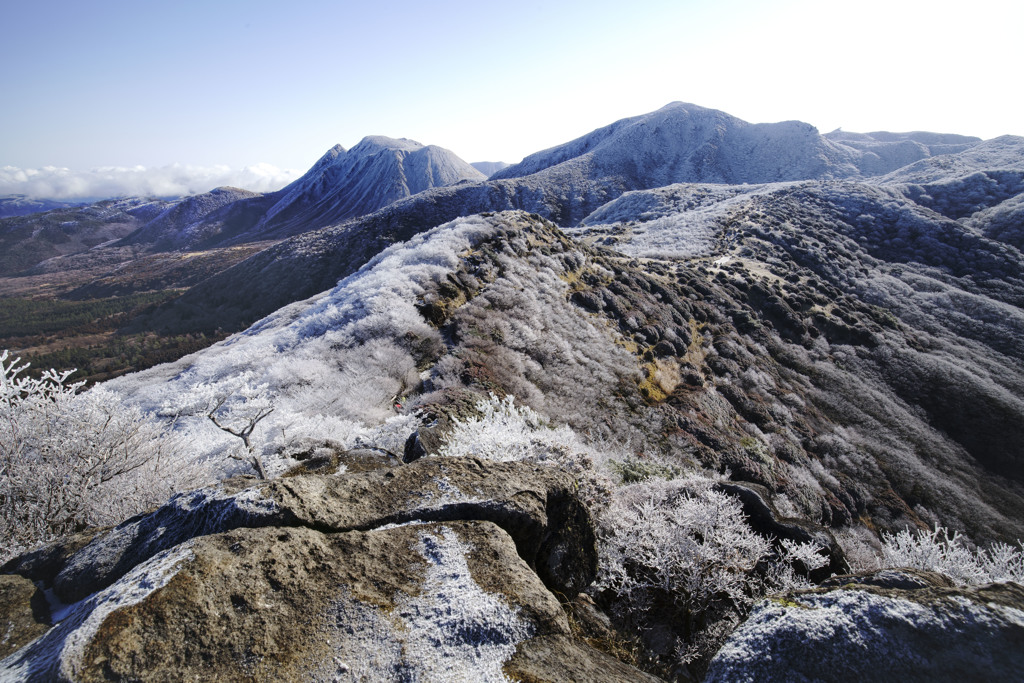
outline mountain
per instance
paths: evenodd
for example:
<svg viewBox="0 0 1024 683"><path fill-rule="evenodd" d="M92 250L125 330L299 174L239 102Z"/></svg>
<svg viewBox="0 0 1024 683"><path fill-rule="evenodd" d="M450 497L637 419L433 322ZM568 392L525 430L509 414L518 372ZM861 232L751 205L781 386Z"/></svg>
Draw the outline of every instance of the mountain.
<svg viewBox="0 0 1024 683"><path fill-rule="evenodd" d="M704 189L687 192L689 208L721 194L747 193L752 186L718 183L715 169L743 163L742 149L753 150L749 169L740 174L751 182L757 177L785 175L796 181L849 174L851 179L860 178L856 164L870 158L869 154L826 140L805 123L749 124L721 112L675 103L650 114L619 121L570 143L529 156L520 164L507 168L485 182L460 184L428 190L395 202L374 213L292 238L216 277L138 324L170 329L187 319L197 331L217 325L234 331L285 304L313 295L354 271L386 245L409 238L428 227L474 213L520 209L535 213L565 227L594 222L590 215L625 205L612 202L628 191L667 186L660 183L681 174L703 183ZM1018 149L1002 138L986 143L971 144L964 152L927 158L916 163L954 165L965 173L976 173L992 164L1003 167ZM903 177L894 174L864 179L880 183L907 183ZM701 145L715 163L694 167ZM961 137L922 133L920 137L959 141ZM790 151L773 153L774 145L792 144ZM752 147L737 146L739 139L759 141ZM923 202L921 189L904 188ZM699 214L691 211L684 220L691 224ZM790 169L782 161L800 160ZM878 145L903 144L882 139ZM678 245L668 245L668 251L678 250ZM640 205L627 211L644 211Z"/></svg>
<svg viewBox="0 0 1024 683"><path fill-rule="evenodd" d="M125 237L153 218L173 202L135 198L102 201L86 206L55 209L39 213L0 219L0 276L11 276L36 266L45 260L96 249Z"/></svg>
<svg viewBox="0 0 1024 683"><path fill-rule="evenodd" d="M36 199L20 194L0 196L0 218L15 217L63 208L70 208L81 204L48 199Z"/></svg>
<svg viewBox="0 0 1024 683"><path fill-rule="evenodd" d="M245 200L260 200L261 194L230 187L221 187L206 193L187 197L169 207L152 220L134 232L124 240L125 243L150 245L156 250L167 251L201 245L220 236L217 232L210 234L209 226L214 222L209 217L223 207Z"/></svg>
<svg viewBox="0 0 1024 683"><path fill-rule="evenodd" d="M892 171L878 179L877 182L888 183L900 182L909 183L927 183L954 180L984 170L1011 169L1021 171L1024 164L1020 157L1024 149L1024 137L1006 135L979 143L959 153L925 158L908 165Z"/></svg>
<svg viewBox="0 0 1024 683"><path fill-rule="evenodd" d="M263 423L266 465L278 472L291 465L288 438L335 443L337 449L371 446L395 454L436 456L470 438L465 453L479 455L491 445L506 458L523 447L541 462L573 471L583 496L623 501L615 515L639 517L627 535L626 566L644 561L647 538L676 538L655 513L659 501L694 500L703 489L665 481L691 471L715 473L716 488L744 501L743 513L760 533L798 532L836 546L830 572L875 556L879 534L944 525L982 544L1024 537L1021 444L1024 434L1024 257L1019 250L907 199L900 190L852 182L802 182L726 188L707 198L704 186L681 185L647 191L652 199L619 198L615 222L566 232L535 215L515 211L458 218L389 246L326 292L281 308L227 341L174 363L114 380L105 387L147 410L188 404L204 392L245 392L262 385L275 410ZM655 656L669 662L674 646L715 621L688 626L673 606L637 608L611 589L594 595L623 628L639 629ZM177 418L195 457L214 456L224 445L203 414ZM648 224L664 244L675 234L684 245L673 254L625 239L603 246L607 236L640 234ZM472 409L493 394L537 413L533 424L507 407ZM588 479L594 469L622 479L610 495ZM300 264L283 261L280 272L302 273ZM690 214L701 228L696 238L687 234ZM599 538L618 539L610 520ZM681 524L682 514L673 508L665 515ZM275 282L278 265L263 262Z"/></svg>
<svg viewBox="0 0 1024 683"><path fill-rule="evenodd" d="M984 537L1024 534L1024 520L1015 520L1016 484L998 482L1000 477L1019 478L1024 352L1024 277L1024 257L1016 250L914 204L895 191L854 185L803 184L768 187L722 201L700 252L669 258L622 241L614 244L627 255L589 251L538 218L512 213L479 220L461 219L387 249L327 294L287 308L254 326L231 345L132 380L135 392L168 391L160 377L209 382L241 372L248 358L262 357L266 373L308 386L273 360L327 378L316 350L322 343L358 356L371 339L386 339L412 356L393 367L431 367L446 372L417 389L420 379L403 380L406 395L469 383L513 393L546 415L586 432L607 428L654 445L672 423L682 440L670 449L780 492L836 522L868 514L876 526L895 528L918 517L917 504ZM793 467L813 468L817 461L846 476L813 494L798 486ZM365 375L381 378L377 397L346 419L380 415L397 388L384 366ZM784 465L739 444L750 434L724 427L739 421L755 425ZM305 388L313 402L330 401L335 411L351 402L316 381ZM434 325L451 346L438 349ZM928 480L927 501L914 488ZM377 321L370 311L393 311ZM330 354L330 363L355 363ZM687 223L683 208L674 229Z"/></svg>
<svg viewBox="0 0 1024 683"><path fill-rule="evenodd" d="M485 179L482 174L448 150L435 146L425 146L407 139L394 139L381 136L368 136L347 152L339 146L332 148L303 176L279 192L280 199L271 207L252 230L262 238L282 237L338 222L351 217L371 213L397 200L436 187L451 185L467 180L476 181Z"/></svg>
<svg viewBox="0 0 1024 683"><path fill-rule="evenodd" d="M988 482L990 477L1017 479L1024 376L1024 321L1024 263L1019 226L1024 177L1012 168L1024 162L1016 140L1000 138L951 154L920 159L905 173L870 180L809 180L756 184L680 183L625 193L589 215L567 234L584 244L613 249L646 265L609 264L592 254L575 253L566 260L597 260L608 273L624 272L623 281L568 275L575 304L591 314L611 316L609 323L629 337L628 348L647 349L655 356L636 360L649 376L662 375L664 384L640 382L642 400L660 405L667 401L701 416L711 405L701 390L710 375L739 415L766 433L822 434L835 429L862 430L853 451L902 461L879 466L882 476L875 501L890 500L872 514L877 526L924 519L914 506L942 506L941 519L953 519L979 537L1008 538L1024 529L1006 504L1017 484ZM283 242L197 287L160 315L239 323L322 291L340 279L342 288L371 276L383 257L422 243L422 232L465 215L515 208L516 196L507 192L516 177L426 192L397 202L376 213ZM539 382L532 375L505 388L555 418L587 431L610 418L591 417L566 394L521 389ZM787 409L772 402L794 391L817 405L812 422L784 429L774 424ZM958 470L969 495L929 496L926 504L911 489L938 466L948 481L931 481L930 490L940 490ZM776 491L780 480L749 454L728 461L731 470ZM703 360L703 371L688 348L697 329L722 327L711 336L734 339ZM852 489L839 487L830 515L855 518L874 504ZM417 284L411 306L435 297L469 301L480 295L461 286L456 266L452 293L431 295L433 285ZM714 428L689 446L719 464L727 439ZM564 244L556 233L540 238L533 218L500 219L529 226L527 243ZM802 436L792 442L811 461L829 460L832 446L814 447ZM903 181L907 178L935 178L915 168L953 170L927 186ZM533 251L525 246L494 266L506 270ZM551 360L518 358L507 367L550 367ZM803 377L800 391L777 383L794 372ZM256 337L279 324L267 319L245 334ZM667 309L647 300L651 292L677 303ZM680 327L679 312L688 310L696 327ZM301 309L297 303L280 315L291 322ZM529 326L555 334L551 324L533 320ZM849 481L864 481L864 471L847 470ZM684 431L691 433L705 422L687 419ZM862 456L835 456L835 462L862 462ZM545 287L533 280L523 290L537 293ZM706 424L728 424L716 411ZM700 382L687 390L684 376ZM529 306L519 300L505 312ZM609 140L611 127L594 139ZM471 244L468 254L488 250ZM536 180L542 169L520 180ZM977 502L958 508L966 497Z"/></svg>
<svg viewBox="0 0 1024 683"><path fill-rule="evenodd" d="M445 186L469 180L484 180L483 175L449 151L435 146L425 146L410 140L370 135L349 151L338 145L332 147L300 178L279 191L262 195L232 188L222 188L190 198L125 239L123 244L147 244L158 250L200 249L269 240L277 240L375 211L395 201L431 188Z"/></svg>
<svg viewBox="0 0 1024 683"><path fill-rule="evenodd" d="M895 133L885 132L876 132L864 134L837 130L822 136L830 141L864 153L856 163L864 175L882 175L895 169L929 157L962 152L981 142L980 138L951 134L940 134L925 132Z"/></svg>
<svg viewBox="0 0 1024 683"><path fill-rule="evenodd" d="M570 142L526 157L523 161L499 172L494 179L522 177L544 171L566 179L579 175L590 179L616 178L630 189L654 187L680 182L752 183L817 178L848 177L857 173L850 153L825 139L809 124L793 121L769 124L750 124L720 111L677 102L649 114L621 120Z"/></svg>

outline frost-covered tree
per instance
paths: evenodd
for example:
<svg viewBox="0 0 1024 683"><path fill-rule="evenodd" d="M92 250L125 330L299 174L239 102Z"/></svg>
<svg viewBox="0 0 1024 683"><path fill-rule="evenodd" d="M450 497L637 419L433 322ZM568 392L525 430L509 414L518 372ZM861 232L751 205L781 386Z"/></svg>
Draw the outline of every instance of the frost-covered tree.
<svg viewBox="0 0 1024 683"><path fill-rule="evenodd" d="M38 379L24 374L28 366L5 350L0 353L0 545L0 555L8 556L38 543L90 526L114 523L157 504L178 489L205 483L196 467L183 466L178 455L180 445L166 427L149 418L136 406L125 405L117 395L100 387L80 393L83 383L68 383L69 371L46 370Z"/></svg>

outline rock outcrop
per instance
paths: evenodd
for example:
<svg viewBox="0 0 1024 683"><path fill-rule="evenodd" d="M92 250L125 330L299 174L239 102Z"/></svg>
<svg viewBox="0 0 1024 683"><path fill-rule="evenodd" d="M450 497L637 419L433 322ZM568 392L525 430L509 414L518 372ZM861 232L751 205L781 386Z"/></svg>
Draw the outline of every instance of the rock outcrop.
<svg viewBox="0 0 1024 683"><path fill-rule="evenodd" d="M159 509L97 534L83 547L79 541L7 563L0 584L2 629L15 630L0 667L3 680L184 680L198 677L217 680L505 680L504 676L525 680L637 681L647 676L575 638L557 595L574 596L592 580L597 566L594 533L587 511L574 495L571 478L552 467L428 457L406 466L334 476L304 474L263 483L243 477L176 497ZM40 588L51 588L65 604L47 605Z"/></svg>
<svg viewBox="0 0 1024 683"><path fill-rule="evenodd" d="M43 592L29 580L15 575L0 575L0 658L18 650L50 629L47 622L48 610Z"/></svg>
<svg viewBox="0 0 1024 683"><path fill-rule="evenodd" d="M1014 680L1024 668L1024 588L1012 582L965 588L952 587L946 577L916 570L888 570L867 575L834 578L828 587L793 593L763 601L734 633L712 661L706 681L767 681L771 680L850 681Z"/></svg>

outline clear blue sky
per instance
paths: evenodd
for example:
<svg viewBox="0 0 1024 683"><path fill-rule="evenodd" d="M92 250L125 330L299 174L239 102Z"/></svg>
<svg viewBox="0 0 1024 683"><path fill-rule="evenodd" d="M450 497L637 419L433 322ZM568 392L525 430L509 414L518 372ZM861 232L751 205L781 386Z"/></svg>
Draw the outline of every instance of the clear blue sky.
<svg viewBox="0 0 1024 683"><path fill-rule="evenodd" d="M4 0L0 17L0 167L35 168L50 165L82 170L102 166L228 165L235 168L260 163L304 171L335 142L349 148L365 135L380 134L448 147L468 161L517 161L525 155L568 140L623 117L652 111L675 99L719 109L753 122L800 119L827 130L933 130L989 137L1007 133L1024 134L1019 73L1024 12L1017 1L932 2L864 0L856 3L732 0L712 2L621 0L487 2L321 1Z"/></svg>

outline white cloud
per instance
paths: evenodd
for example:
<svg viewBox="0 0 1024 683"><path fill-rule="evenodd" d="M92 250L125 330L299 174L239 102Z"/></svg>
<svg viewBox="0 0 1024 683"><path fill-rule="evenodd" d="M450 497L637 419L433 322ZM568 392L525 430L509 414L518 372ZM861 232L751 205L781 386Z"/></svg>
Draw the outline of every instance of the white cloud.
<svg viewBox="0 0 1024 683"><path fill-rule="evenodd" d="M176 164L154 168L140 166L128 167L102 167L81 171L49 166L37 169L23 169L12 166L0 166L0 195L22 194L39 199L76 199L127 196L178 196L202 193L219 186L233 186L257 192L267 192L279 189L300 176L302 172L294 169L281 169L265 162L238 169L223 165L207 167Z"/></svg>

